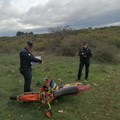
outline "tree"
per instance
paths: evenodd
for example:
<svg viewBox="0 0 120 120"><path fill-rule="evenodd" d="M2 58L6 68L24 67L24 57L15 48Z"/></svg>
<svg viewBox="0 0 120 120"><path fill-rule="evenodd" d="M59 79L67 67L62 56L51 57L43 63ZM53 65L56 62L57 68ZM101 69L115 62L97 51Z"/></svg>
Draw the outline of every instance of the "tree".
<svg viewBox="0 0 120 120"><path fill-rule="evenodd" d="M54 43L55 47L60 47L62 42L65 37L69 32L71 29L69 25L65 25L67 26L60 26L48 28L48 30L52 35L54 38Z"/></svg>
<svg viewBox="0 0 120 120"><path fill-rule="evenodd" d="M19 36L24 35L24 32L18 31L16 34L16 36Z"/></svg>
<svg viewBox="0 0 120 120"><path fill-rule="evenodd" d="M25 32L26 33L19 31L16 33L16 36L27 35L34 35L34 33L32 32L29 33Z"/></svg>

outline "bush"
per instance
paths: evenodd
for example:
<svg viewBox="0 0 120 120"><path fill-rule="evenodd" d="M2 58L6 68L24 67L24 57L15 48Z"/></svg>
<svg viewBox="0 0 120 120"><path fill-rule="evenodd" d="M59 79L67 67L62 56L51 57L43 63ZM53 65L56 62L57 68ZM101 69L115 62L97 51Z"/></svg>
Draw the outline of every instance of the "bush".
<svg viewBox="0 0 120 120"><path fill-rule="evenodd" d="M79 40L75 39L66 39L68 40L64 40L61 46L61 47L60 51L61 55L66 56L75 56L78 50L79 46Z"/></svg>
<svg viewBox="0 0 120 120"><path fill-rule="evenodd" d="M119 51L116 46L103 43L100 43L99 41L99 46L98 44L94 50L93 48L93 58L99 62L102 63L118 63L119 61L118 51Z"/></svg>
<svg viewBox="0 0 120 120"><path fill-rule="evenodd" d="M40 51L38 52L42 51L45 51L47 48L49 43L46 39L45 41L43 40L39 41L38 40L35 44L34 51Z"/></svg>

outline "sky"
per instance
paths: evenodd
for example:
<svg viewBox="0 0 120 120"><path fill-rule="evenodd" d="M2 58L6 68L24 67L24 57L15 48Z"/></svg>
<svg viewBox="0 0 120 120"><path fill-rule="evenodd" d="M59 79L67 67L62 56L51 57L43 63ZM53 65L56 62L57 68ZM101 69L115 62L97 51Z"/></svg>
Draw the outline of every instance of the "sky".
<svg viewBox="0 0 120 120"><path fill-rule="evenodd" d="M69 25L71 28L75 29L90 28L88 27L96 28L110 26L120 26L120 0L0 0L0 36L15 36L18 31L27 32L32 32L35 34L39 34L43 33L48 32L48 28L52 27Z"/></svg>

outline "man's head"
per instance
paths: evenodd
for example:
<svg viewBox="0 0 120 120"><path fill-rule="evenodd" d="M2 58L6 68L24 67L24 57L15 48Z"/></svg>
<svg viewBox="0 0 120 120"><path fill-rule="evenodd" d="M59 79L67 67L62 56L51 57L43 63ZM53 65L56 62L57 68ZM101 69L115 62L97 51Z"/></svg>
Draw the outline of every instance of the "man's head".
<svg viewBox="0 0 120 120"><path fill-rule="evenodd" d="M27 45L32 48L33 47L33 43L31 41L27 41Z"/></svg>
<svg viewBox="0 0 120 120"><path fill-rule="evenodd" d="M88 42L84 41L86 42L83 42L83 47L86 48L88 47Z"/></svg>
<svg viewBox="0 0 120 120"><path fill-rule="evenodd" d="M31 41L27 41L26 46L26 48L30 51L31 51L33 47L33 43Z"/></svg>

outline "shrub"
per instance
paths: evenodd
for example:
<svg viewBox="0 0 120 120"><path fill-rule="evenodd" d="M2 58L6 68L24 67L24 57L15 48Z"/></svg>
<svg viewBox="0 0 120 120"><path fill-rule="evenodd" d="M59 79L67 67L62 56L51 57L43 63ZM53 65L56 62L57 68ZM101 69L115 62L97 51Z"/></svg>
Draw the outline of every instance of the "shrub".
<svg viewBox="0 0 120 120"><path fill-rule="evenodd" d="M99 41L99 45L97 45L95 49L91 50L93 51L93 58L101 63L115 63L119 62L118 50L116 46L103 43L100 43Z"/></svg>
<svg viewBox="0 0 120 120"><path fill-rule="evenodd" d="M64 40L61 46L60 53L61 51L61 55L66 56L75 56L78 50L79 46L79 40L75 39L66 39L68 40Z"/></svg>
<svg viewBox="0 0 120 120"><path fill-rule="evenodd" d="M34 51L45 51L47 49L49 42L46 40L40 40L42 41L37 41L37 43L35 43Z"/></svg>

